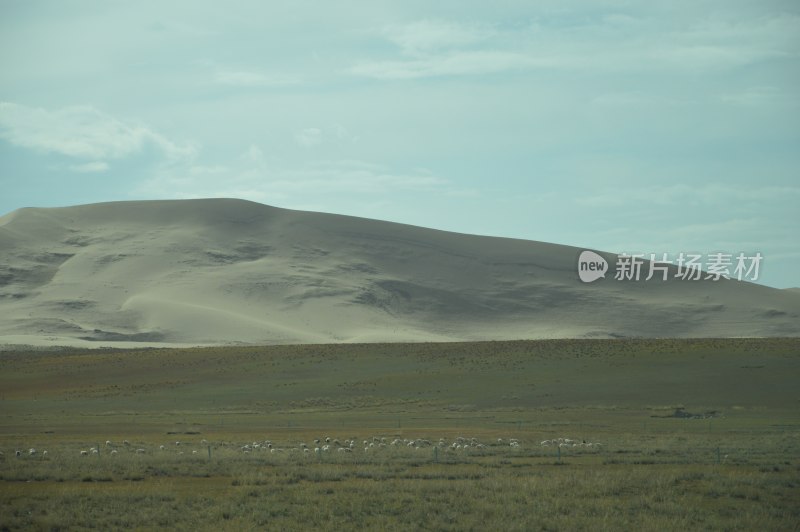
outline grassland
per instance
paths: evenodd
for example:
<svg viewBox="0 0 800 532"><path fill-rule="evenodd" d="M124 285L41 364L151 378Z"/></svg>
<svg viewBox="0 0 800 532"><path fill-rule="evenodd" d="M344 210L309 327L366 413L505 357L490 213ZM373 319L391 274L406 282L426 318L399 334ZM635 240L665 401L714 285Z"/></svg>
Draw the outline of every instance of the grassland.
<svg viewBox="0 0 800 532"><path fill-rule="evenodd" d="M122 351L5 351L0 358L0 529L246 529L502 530L796 530L800 519L800 342L796 339L703 340L577 340L435 344L322 345ZM540 441L567 437L579 444L541 446Z"/></svg>

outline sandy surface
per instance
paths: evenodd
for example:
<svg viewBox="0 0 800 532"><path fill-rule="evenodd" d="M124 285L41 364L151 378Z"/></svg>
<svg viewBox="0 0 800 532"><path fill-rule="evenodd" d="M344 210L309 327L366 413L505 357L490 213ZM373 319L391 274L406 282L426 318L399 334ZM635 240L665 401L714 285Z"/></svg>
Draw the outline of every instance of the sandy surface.
<svg viewBox="0 0 800 532"><path fill-rule="evenodd" d="M112 346L403 341L429 341L634 336L653 337L800 336L800 293L796 290L780 290L738 281L683 281L619 282L610 278L586 285L577 278L576 263L580 249L540 242L466 235L352 217L280 209L241 200L197 200L107 203L54 209L21 209L0 218L0 344Z"/></svg>

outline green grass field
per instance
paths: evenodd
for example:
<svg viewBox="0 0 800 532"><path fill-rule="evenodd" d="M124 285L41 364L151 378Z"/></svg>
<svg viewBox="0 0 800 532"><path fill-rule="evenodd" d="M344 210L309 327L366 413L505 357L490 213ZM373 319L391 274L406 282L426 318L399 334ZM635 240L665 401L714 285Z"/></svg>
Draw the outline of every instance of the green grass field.
<svg viewBox="0 0 800 532"><path fill-rule="evenodd" d="M23 351L0 354L0 529L66 530L83 529L307 530L311 528L389 530L796 530L800 525L800 339L707 339L703 340L576 340L425 344L324 345L121 351ZM565 440L542 446L542 440Z"/></svg>

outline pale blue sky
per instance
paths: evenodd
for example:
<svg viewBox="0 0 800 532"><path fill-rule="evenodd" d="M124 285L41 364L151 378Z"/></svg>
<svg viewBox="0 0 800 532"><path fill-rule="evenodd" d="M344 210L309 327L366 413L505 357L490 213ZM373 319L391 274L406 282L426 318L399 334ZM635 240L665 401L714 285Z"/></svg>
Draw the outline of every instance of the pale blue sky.
<svg viewBox="0 0 800 532"><path fill-rule="evenodd" d="M620 1L388 2L93 2L0 0L0 214L25 206L55 206L113 200L234 196L277 206L362 216L463 232L533 239L617 252L762 252L761 283L778 287L800 286L800 172L800 9L797 1L633 2Z"/></svg>

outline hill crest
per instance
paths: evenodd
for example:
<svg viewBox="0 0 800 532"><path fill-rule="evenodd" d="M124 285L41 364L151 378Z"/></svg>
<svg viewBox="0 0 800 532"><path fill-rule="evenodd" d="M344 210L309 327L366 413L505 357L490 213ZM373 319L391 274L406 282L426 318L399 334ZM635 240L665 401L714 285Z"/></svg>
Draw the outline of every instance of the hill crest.
<svg viewBox="0 0 800 532"><path fill-rule="evenodd" d="M608 279L584 285L575 273L579 248L533 241L461 234L363 218L289 210L232 198L106 203L47 209L22 209L0 217L0 344L125 345L358 342L365 341L430 341L633 336L649 337L800 336L800 297L797 293L736 281L621 282ZM615 255L603 254L610 263Z"/></svg>

